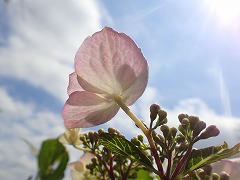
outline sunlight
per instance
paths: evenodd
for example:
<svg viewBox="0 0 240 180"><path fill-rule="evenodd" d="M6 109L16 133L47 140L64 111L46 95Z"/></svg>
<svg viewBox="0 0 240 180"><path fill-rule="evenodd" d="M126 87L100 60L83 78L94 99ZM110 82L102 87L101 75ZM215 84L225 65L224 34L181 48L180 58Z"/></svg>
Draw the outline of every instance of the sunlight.
<svg viewBox="0 0 240 180"><path fill-rule="evenodd" d="M204 2L209 9L210 13L214 14L213 15L216 19L218 24L224 26L233 26L238 23L240 22L240 1L238 0L205 0Z"/></svg>

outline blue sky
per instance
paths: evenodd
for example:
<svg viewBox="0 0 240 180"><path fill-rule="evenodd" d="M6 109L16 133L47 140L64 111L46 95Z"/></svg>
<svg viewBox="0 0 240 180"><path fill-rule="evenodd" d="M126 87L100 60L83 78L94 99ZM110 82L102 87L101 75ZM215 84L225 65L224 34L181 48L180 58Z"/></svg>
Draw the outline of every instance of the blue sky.
<svg viewBox="0 0 240 180"><path fill-rule="evenodd" d="M176 125L178 113L185 113L198 116L209 124L216 124L222 130L222 135L216 140L208 142L220 144L225 140L233 144L240 141L236 138L238 124L240 117L239 105L240 101L239 91L240 87L240 80L239 76L240 66L240 3L236 0L223 0L215 1L199 0L193 1L189 0L137 1L111 1L55 0L51 1L23 0L11 1L0 1L0 107L1 111L0 116L2 123L0 129L0 178L5 180L26 177L34 172L36 163L30 154L28 148L20 138L26 138L38 147L45 138L56 137L64 131L63 122L61 118L61 109L67 97L66 89L68 84L68 76L73 70L73 59L78 48L84 39L95 32L100 30L105 26L109 26L132 37L141 49L149 63L150 74L147 89L143 95L131 109L139 116L147 121L149 116L149 105L156 102L168 111L170 125ZM121 110L114 119L108 123L96 128L119 127L122 133L127 133L130 137L139 132L125 114ZM71 153L71 160L77 160L79 153L70 149Z"/></svg>

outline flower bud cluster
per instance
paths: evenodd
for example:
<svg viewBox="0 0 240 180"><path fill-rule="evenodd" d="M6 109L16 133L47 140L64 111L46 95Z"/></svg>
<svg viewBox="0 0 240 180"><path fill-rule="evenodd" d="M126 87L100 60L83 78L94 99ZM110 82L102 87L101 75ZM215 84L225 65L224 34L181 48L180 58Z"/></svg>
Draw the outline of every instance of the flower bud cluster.
<svg viewBox="0 0 240 180"><path fill-rule="evenodd" d="M98 142L99 134L100 133L91 131L87 133L86 133L82 136L80 138L81 142L82 141L85 148L94 149L98 146Z"/></svg>
<svg viewBox="0 0 240 180"><path fill-rule="evenodd" d="M197 170L193 172L190 172L189 175L186 176L182 179L185 180L190 180L194 178L195 179L213 180L229 180L230 178L228 174L224 172L222 172L219 176L218 174L213 172L212 170L212 166L211 165L208 165L204 166L204 167Z"/></svg>
<svg viewBox="0 0 240 180"><path fill-rule="evenodd" d="M91 163L87 165L86 166L86 167L94 177L102 177L105 179L110 179L114 176L117 179L121 179L126 176L127 177L133 179L137 178L137 171L141 169L144 169L143 166L139 165L139 163L132 160L127 157L121 155L117 153L113 152L100 144L98 140L99 140L99 136L103 133L106 133L103 129L100 129L96 132L89 132L80 137L80 139L83 143L83 145L86 150L89 149L90 152L95 155L95 157L91 159ZM148 145L144 143L144 138L141 134L136 137L131 139L132 143L138 147L150 160L153 160L151 155L149 154L148 149ZM116 135L120 137L125 138L117 129L111 127L107 129L107 133L111 134ZM130 170L134 168L134 169L135 170L131 171ZM111 172L110 174L108 173Z"/></svg>
<svg viewBox="0 0 240 180"><path fill-rule="evenodd" d="M160 126L167 123L167 112L161 109L159 105L157 104L152 104L150 107L150 116L151 124L157 119L157 120L153 128L154 129L155 129ZM150 124L150 128L152 128L152 124L151 126Z"/></svg>
<svg viewBox="0 0 240 180"><path fill-rule="evenodd" d="M186 114L180 114L178 117L179 120L181 124L179 125L178 129L181 133L184 137L185 136L188 141L193 141L194 143L201 139L206 139L211 137L218 136L220 132L218 128L214 125L211 125L206 128L206 123L200 120L199 119L197 116L189 116Z"/></svg>
<svg viewBox="0 0 240 180"><path fill-rule="evenodd" d="M144 141L144 136L142 135L138 135L137 137L133 137L131 140L132 143L137 147L139 147L137 148L143 152L141 153L144 153L153 163L153 158L151 154L150 154L148 150L149 150L149 145L145 142Z"/></svg>

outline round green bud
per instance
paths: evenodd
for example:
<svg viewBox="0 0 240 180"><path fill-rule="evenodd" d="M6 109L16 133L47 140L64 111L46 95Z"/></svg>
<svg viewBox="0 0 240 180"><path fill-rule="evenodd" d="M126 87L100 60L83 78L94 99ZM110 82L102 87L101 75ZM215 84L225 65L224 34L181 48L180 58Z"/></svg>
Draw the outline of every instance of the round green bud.
<svg viewBox="0 0 240 180"><path fill-rule="evenodd" d="M188 115L186 114L180 114L179 113L178 118L180 122L181 123L184 118L188 118Z"/></svg>
<svg viewBox="0 0 240 180"><path fill-rule="evenodd" d="M142 136L144 135L138 135L137 137L139 141L143 142L144 137Z"/></svg>
<svg viewBox="0 0 240 180"><path fill-rule="evenodd" d="M183 126L184 127L186 128L189 127L190 124L188 118L184 118L181 123Z"/></svg>
<svg viewBox="0 0 240 180"><path fill-rule="evenodd" d="M158 134L157 134L154 130L152 135L154 140L157 144L161 144L164 143L164 137L162 135Z"/></svg>
<svg viewBox="0 0 240 180"><path fill-rule="evenodd" d="M81 140L82 142L86 141L86 137L84 136L80 136L79 140L80 138L80 142Z"/></svg>
<svg viewBox="0 0 240 180"><path fill-rule="evenodd" d="M182 124L181 123L178 127L178 129L184 136L186 133L185 128L184 128Z"/></svg>
<svg viewBox="0 0 240 180"><path fill-rule="evenodd" d="M93 164L97 164L97 160L98 161L96 157L93 157L91 160Z"/></svg>
<svg viewBox="0 0 240 180"><path fill-rule="evenodd" d="M98 132L100 134L104 133L105 132L104 129L99 129Z"/></svg>
<svg viewBox="0 0 240 180"><path fill-rule="evenodd" d="M188 118L190 125L190 129L193 130L200 120L199 121L199 117L195 116L189 116Z"/></svg>
<svg viewBox="0 0 240 180"><path fill-rule="evenodd" d="M109 129L108 127L108 132L111 134L119 134L119 131L117 129L110 127Z"/></svg>
<svg viewBox="0 0 240 180"><path fill-rule="evenodd" d="M141 145L140 141L136 138L138 137L133 137L131 140L131 141L134 145L139 146Z"/></svg>
<svg viewBox="0 0 240 180"><path fill-rule="evenodd" d="M94 142L94 134L91 130L88 134L89 139L91 144L95 143Z"/></svg>
<svg viewBox="0 0 240 180"><path fill-rule="evenodd" d="M172 137L175 137L177 132L177 129L175 127L171 127L170 129L170 133Z"/></svg>
<svg viewBox="0 0 240 180"><path fill-rule="evenodd" d="M94 132L93 134L93 138L95 142L98 141L99 135L99 133L98 132Z"/></svg>
<svg viewBox="0 0 240 180"><path fill-rule="evenodd" d="M168 136L169 132L169 127L166 125L162 125L160 128L161 132L162 131L165 138Z"/></svg>
<svg viewBox="0 0 240 180"><path fill-rule="evenodd" d="M177 143L180 143L185 142L185 138L182 134L178 134L176 138L175 139Z"/></svg>
<svg viewBox="0 0 240 180"><path fill-rule="evenodd" d="M163 120L164 119L167 117L167 112L161 109L160 109L158 113L159 119Z"/></svg>
<svg viewBox="0 0 240 180"><path fill-rule="evenodd" d="M219 180L220 178L218 174L217 173L213 173L211 174L212 180Z"/></svg>
<svg viewBox="0 0 240 180"><path fill-rule="evenodd" d="M159 105L157 104L152 104L150 107L150 117L151 121L154 121L156 118L158 114L158 113L160 110L161 109Z"/></svg>
<svg viewBox="0 0 240 180"><path fill-rule="evenodd" d="M202 121L199 121L197 125L195 127L193 131L193 137L195 137L199 135L201 131L205 129L206 127L206 123Z"/></svg>

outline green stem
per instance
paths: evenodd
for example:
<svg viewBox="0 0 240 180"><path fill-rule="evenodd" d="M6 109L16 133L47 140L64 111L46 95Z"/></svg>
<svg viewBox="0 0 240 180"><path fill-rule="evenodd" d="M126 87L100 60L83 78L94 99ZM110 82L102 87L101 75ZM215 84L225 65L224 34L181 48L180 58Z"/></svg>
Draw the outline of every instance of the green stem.
<svg viewBox="0 0 240 180"><path fill-rule="evenodd" d="M73 147L79 150L86 152L93 152L89 149L88 149L76 146L77 145L73 145Z"/></svg>
<svg viewBox="0 0 240 180"><path fill-rule="evenodd" d="M135 123L142 131L146 136L148 134L148 130L142 122L135 116L125 104L124 102L123 104L121 97L119 96L117 96L115 97L114 98L115 101L122 109Z"/></svg>
<svg viewBox="0 0 240 180"><path fill-rule="evenodd" d="M115 96L114 99L115 101L129 117L134 121L136 125L140 128L147 138L150 146L151 148L151 152L152 152L156 162L158 169L158 174L162 180L166 179L165 178L164 172L160 158L157 152L157 149L154 141L152 136L152 132L151 128L150 130L143 124L141 120L138 119L130 110L123 102L120 96Z"/></svg>

